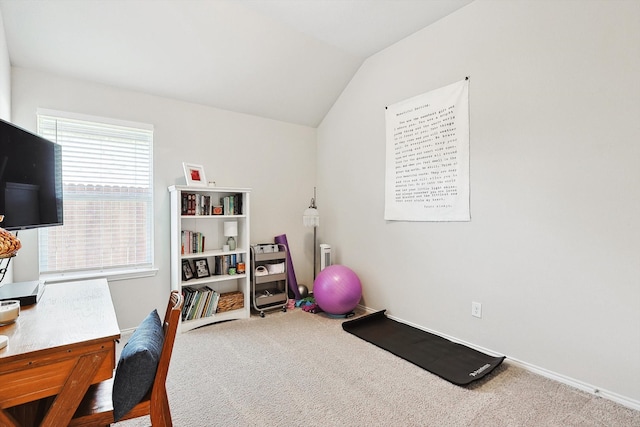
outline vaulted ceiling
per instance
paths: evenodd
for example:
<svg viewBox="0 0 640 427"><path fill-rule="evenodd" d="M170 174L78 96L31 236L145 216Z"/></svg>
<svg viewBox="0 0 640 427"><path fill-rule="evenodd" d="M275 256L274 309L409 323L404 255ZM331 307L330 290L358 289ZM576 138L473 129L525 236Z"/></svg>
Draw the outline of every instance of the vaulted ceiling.
<svg viewBox="0 0 640 427"><path fill-rule="evenodd" d="M366 58L470 3L471 0L111 0L0 0L11 66L29 68L171 98L313 127L318 125Z"/></svg>

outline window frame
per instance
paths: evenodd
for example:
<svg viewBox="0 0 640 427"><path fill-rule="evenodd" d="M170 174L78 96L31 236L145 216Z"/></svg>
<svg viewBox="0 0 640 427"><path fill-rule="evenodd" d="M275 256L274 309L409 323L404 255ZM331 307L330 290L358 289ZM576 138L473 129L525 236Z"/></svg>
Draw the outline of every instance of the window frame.
<svg viewBox="0 0 640 427"><path fill-rule="evenodd" d="M152 132L152 137L149 149L150 202L149 246L150 263L138 266L131 266L96 268L92 268L84 270L76 270L39 273L40 280L48 283L97 278L106 278L110 281L123 280L155 276L159 270L155 265L155 190L153 170L154 148L153 133L154 129L153 125L137 122L63 111L42 108L38 108L36 112L36 119L38 134L40 134L40 116L46 116L58 118L62 120L77 120L101 124L108 126L119 126L148 131ZM40 249L41 233L46 230L38 229L38 257L40 257ZM37 265L40 266L40 260Z"/></svg>

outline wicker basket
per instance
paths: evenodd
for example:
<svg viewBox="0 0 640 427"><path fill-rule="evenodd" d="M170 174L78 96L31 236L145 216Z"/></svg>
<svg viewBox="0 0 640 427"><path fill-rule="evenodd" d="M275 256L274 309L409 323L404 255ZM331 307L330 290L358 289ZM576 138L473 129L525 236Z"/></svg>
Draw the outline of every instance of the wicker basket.
<svg viewBox="0 0 640 427"><path fill-rule="evenodd" d="M0 228L0 258L6 258L15 256L17 252L21 247L21 242L16 236L2 228ZM0 222L4 218L0 214Z"/></svg>
<svg viewBox="0 0 640 427"><path fill-rule="evenodd" d="M218 305L217 312L219 313L239 309L244 307L244 294L239 291L233 291L235 292L222 293L219 300Z"/></svg>

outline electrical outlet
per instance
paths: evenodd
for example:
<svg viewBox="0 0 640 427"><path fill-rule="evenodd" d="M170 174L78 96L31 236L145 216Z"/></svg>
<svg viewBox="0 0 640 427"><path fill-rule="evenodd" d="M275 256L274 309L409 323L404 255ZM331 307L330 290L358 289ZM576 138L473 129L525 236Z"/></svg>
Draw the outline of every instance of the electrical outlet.
<svg viewBox="0 0 640 427"><path fill-rule="evenodd" d="M482 307L481 303L477 302L472 302L472 308L471 312L472 316L479 318L483 317L482 316Z"/></svg>

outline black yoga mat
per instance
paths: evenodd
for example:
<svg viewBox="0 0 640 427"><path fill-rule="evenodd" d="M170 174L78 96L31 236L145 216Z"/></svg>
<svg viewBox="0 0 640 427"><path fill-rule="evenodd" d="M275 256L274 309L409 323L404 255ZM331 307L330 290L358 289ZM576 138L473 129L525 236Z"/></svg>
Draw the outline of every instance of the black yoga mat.
<svg viewBox="0 0 640 427"><path fill-rule="evenodd" d="M384 310L342 323L344 330L356 336L396 355L456 385L466 385L485 376L502 363L505 357L494 357L403 323L387 318Z"/></svg>

